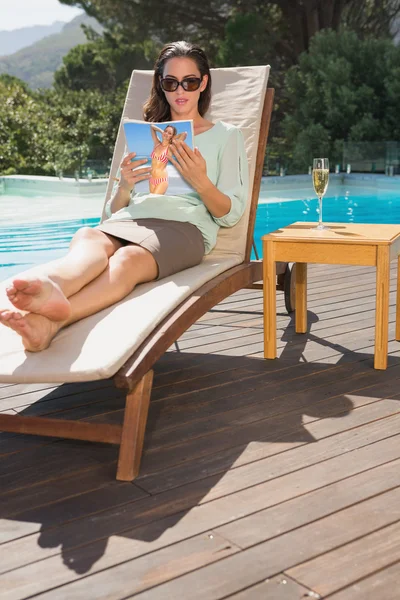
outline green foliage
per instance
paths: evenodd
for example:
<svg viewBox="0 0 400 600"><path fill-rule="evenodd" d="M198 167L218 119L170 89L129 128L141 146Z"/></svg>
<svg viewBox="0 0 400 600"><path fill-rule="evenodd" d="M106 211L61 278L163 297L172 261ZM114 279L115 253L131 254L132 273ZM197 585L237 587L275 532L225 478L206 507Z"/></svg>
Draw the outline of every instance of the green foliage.
<svg viewBox="0 0 400 600"><path fill-rule="evenodd" d="M108 160L112 155L118 125L122 109L124 93L107 97L95 90L89 91L71 91L61 94L56 91L45 92L43 98L51 115L52 129L52 138L54 142L54 153L52 157L52 161L45 166L47 170L68 172L81 171L83 165L88 158Z"/></svg>
<svg viewBox="0 0 400 600"><path fill-rule="evenodd" d="M288 110L282 127L286 138L292 142L287 156L293 170L305 171L313 156L329 156L333 162L341 162L341 151L344 140L363 141L393 140L400 138L400 127L398 117L400 113L400 48L394 46L390 40L359 39L355 33L347 31L341 33L322 31L313 38L309 52L300 56L299 65L289 70L285 79Z"/></svg>
<svg viewBox="0 0 400 600"><path fill-rule="evenodd" d="M273 5L268 5L259 6L254 12L233 11L225 26L224 36L220 42L216 58L217 65L226 66L265 64L266 58L274 67L278 67L279 57L275 56L274 50L282 39L283 33L281 25L281 11Z"/></svg>
<svg viewBox="0 0 400 600"><path fill-rule="evenodd" d="M241 5L243 0L231 0L222 3L218 0L203 0L199 2L188 2L188 0L170 0L166 3L159 0L63 0L64 4L79 6L90 15L95 17L109 32L119 30L126 40L136 44L141 44L149 40L155 41L161 46L165 43L173 40L184 39L199 43L213 56L214 50L222 36L227 18L231 13L231 6Z"/></svg>
<svg viewBox="0 0 400 600"><path fill-rule="evenodd" d="M257 45L253 41L265 35L265 24L258 18L256 14L236 14L227 23L225 29L225 37L222 41L218 51L216 59L218 64L225 66L231 66L240 65L245 55L247 64L260 64L260 54L265 57L265 49Z"/></svg>
<svg viewBox="0 0 400 600"><path fill-rule="evenodd" d="M111 158L126 89L107 97L95 90L87 91L71 91L61 94L54 90L38 92L29 91L22 82L7 76L0 76L0 174L15 172L21 173L54 175L58 171L72 174L76 170L80 171L88 157L107 161Z"/></svg>
<svg viewBox="0 0 400 600"><path fill-rule="evenodd" d="M308 49L310 39L320 30L329 28L336 30L345 23L349 28L356 27L359 33L364 32L372 36L388 35L392 21L400 11L399 0L315 0L311 1L297 0L226 0L202 0L198 3L191 0L170 0L166 3L159 0L60 0L65 4L77 6L96 18L107 30L118 28L126 38L138 43L151 39L164 43L182 38L200 44L207 52L212 61L220 60L228 48L229 57L240 47L232 48L232 34L237 42L240 36L230 29L229 21L235 27L236 16L241 14L244 27L243 36L249 31L251 36L244 42L243 53L239 58L239 64L250 64L252 52L261 54L264 47L263 63L272 61L277 57L285 63L295 64L300 53ZM277 30L280 34L270 54L271 40ZM257 22L249 23L246 19L248 14L251 22L256 15Z"/></svg>
<svg viewBox="0 0 400 600"><path fill-rule="evenodd" d="M150 69L163 43L183 38L199 44L206 50L214 67L270 63L272 67L269 83L276 91L266 166L270 171L280 167L304 171L314 155L328 155L333 162L340 162L344 141L399 139L400 51L387 39L374 39L374 34L388 34L393 18L400 10L399 0L317 0L313 2L278 0L229 0L222 2L215 0L169 0L167 5L155 0L62 0L64 4L79 6L105 27L101 35L89 26L84 27L87 43L79 26L79 38L75 36L74 21L65 28L64 45L56 43L57 36L48 37L20 54L0 59L0 70L11 74L0 76L0 173L52 174L58 170L68 174L81 169L88 158L107 161L111 156L128 80L133 68ZM35 92L12 74L22 78L32 87L43 88L51 84L55 68L60 65L53 89ZM357 28L359 36L348 31L350 27ZM18 57L18 65L7 62Z"/></svg>
<svg viewBox="0 0 400 600"><path fill-rule="evenodd" d="M355 31L359 37L391 37L398 32L400 23L395 24L400 14L400 3L396 0L359 0L348 2L343 14L343 19L342 23L350 30Z"/></svg>
<svg viewBox="0 0 400 600"><path fill-rule="evenodd" d="M51 147L48 141L48 123L46 107L36 98L34 93L28 90L25 84L12 77L7 76L0 76L0 173L16 172L33 174L42 172L42 165L50 159Z"/></svg>
<svg viewBox="0 0 400 600"><path fill-rule="evenodd" d="M95 89L103 92L116 91L130 76L133 68L142 69L151 69L156 55L156 51L153 44L134 44L126 40L118 32L114 34L108 32L103 36L97 36L87 44L75 46L64 58L62 67L55 73L55 85L56 89L81 90L91 90Z"/></svg>

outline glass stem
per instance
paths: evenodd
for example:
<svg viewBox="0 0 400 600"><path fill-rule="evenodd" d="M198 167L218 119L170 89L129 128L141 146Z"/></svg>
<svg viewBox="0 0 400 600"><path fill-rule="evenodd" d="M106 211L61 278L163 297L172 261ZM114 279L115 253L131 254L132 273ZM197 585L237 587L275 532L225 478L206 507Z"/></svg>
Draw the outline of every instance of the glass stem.
<svg viewBox="0 0 400 600"><path fill-rule="evenodd" d="M320 196L318 197L319 203L319 226L322 226L322 196Z"/></svg>

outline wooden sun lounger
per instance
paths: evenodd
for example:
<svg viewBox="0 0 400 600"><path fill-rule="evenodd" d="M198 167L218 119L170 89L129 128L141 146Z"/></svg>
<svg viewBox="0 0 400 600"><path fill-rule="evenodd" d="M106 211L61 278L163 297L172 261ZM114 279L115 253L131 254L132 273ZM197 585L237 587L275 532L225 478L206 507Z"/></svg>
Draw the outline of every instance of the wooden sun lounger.
<svg viewBox="0 0 400 600"><path fill-rule="evenodd" d="M49 349L41 353L25 353L20 349L7 350L7 337L2 344L3 337L11 332L5 328L0 333L0 381L6 382L81 381L113 377L116 387L127 390L123 425L94 424L82 421L74 421L17 415L0 415L0 431L16 432L115 444L120 445L117 475L118 480L131 481L138 475L142 451L153 378L152 366L172 344L200 317L222 300L240 289L257 286L262 277L262 264L260 260L250 260L253 241L253 234L266 145L274 97L274 89L266 89L269 67L242 67L237 69L225 69L213 71L213 84L218 81L218 71L222 71L222 87L227 86L227 93L229 98L229 86L236 81L250 76L257 82L260 74L264 74L265 85L260 91L260 113L258 117L258 138L253 144L256 159L250 161L252 184L250 202L247 213L248 222L245 232L244 256L234 258L232 266L224 270L224 266L231 255L224 247L205 260L208 272L217 267L216 275L209 278L196 289L191 289L184 299L167 312L126 357L119 366L80 371L77 365L82 356L91 359L91 354L85 345L95 329L100 329L99 339L106 345L110 342L101 329L103 322L113 319L118 310L132 311L129 303L138 302L157 285L162 289L181 289L185 271L171 281L143 285L142 290L135 291L127 301L100 314L77 323L60 332ZM111 176L115 173L123 152L123 141L120 130L114 154ZM138 118L138 112L132 114L132 97L129 90L123 116ZM277 267L281 277L285 273L287 265L283 264ZM76 353L69 359L66 349L71 350L71 340ZM213 120L218 120L219 109L210 112ZM130 91L135 91L135 72L131 82ZM146 82L150 83L151 74L146 71ZM55 366L64 360L65 364L57 370ZM98 342L96 336L92 344L95 349ZM111 191L109 186L106 201ZM240 85L236 90L239 97ZM229 230L223 234L229 236Z"/></svg>

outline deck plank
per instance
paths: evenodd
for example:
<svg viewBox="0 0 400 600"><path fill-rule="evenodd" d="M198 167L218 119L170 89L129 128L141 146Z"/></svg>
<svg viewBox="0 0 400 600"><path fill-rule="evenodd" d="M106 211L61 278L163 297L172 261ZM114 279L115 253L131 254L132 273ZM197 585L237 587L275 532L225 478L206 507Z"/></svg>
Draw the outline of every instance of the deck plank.
<svg viewBox="0 0 400 600"><path fill-rule="evenodd" d="M374 564L384 564L389 557L384 548L384 533L396 535L400 527L398 523L390 526L400 515L400 508L398 504L400 497L400 488L396 492L388 492L383 500L388 502L388 512L381 509L385 504L377 502L375 498L345 510L340 514L331 516L318 523L309 525L270 541L250 548L216 563L205 567L135 596L140 600L158 600L177 597L184 597L185 590L190 590L190 598L194 600L205 598L212 600L220 600L230 594L254 583L281 572L283 563L289 564L298 562L302 557L325 553L330 549L342 544L351 534L349 528L356 534L364 535L369 531L373 531L371 538L379 543L379 553ZM398 538L392 537L392 543L386 544L395 552L393 563L398 555ZM368 556L373 553L373 546L368 545L369 553L364 549L363 556ZM367 568L360 563L357 572L364 572ZM375 505L374 520L370 519L371 511ZM229 572L229 578L223 576ZM385 527L377 532L375 529ZM346 580L344 575L341 580Z"/></svg>
<svg viewBox="0 0 400 600"><path fill-rule="evenodd" d="M301 582L307 581L319 594L328 595L364 577L370 573L390 566L400 561L400 507L394 507L390 502L386 504L389 495L385 495L377 504L375 511L385 512L396 520L390 525L380 525L378 530L366 535L363 530L361 539L346 544L305 563L288 570L288 574ZM371 519L372 515L370 512L367 518Z"/></svg>
<svg viewBox="0 0 400 600"><path fill-rule="evenodd" d="M399 594L399 581L400 563L396 562L388 568L381 570L366 578L352 585L347 587L341 591L330 596L330 600L376 600L379 598L386 600L398 600Z"/></svg>
<svg viewBox="0 0 400 600"><path fill-rule="evenodd" d="M219 561L241 550L214 533L197 536L165 548L156 553L146 554L134 561L127 561L113 567L111 572L108 568L92 577L90 583L90 600L105 598L118 600L154 587L191 572L204 565ZM73 583L41 594L37 598L51 600L56 594L57 600L71 600L71 598L84 598L88 589L88 581L84 578ZM21 600L20 591L17 595L10 595L7 600ZM25 579L30 589L29 579ZM20 579L17 586L21 587ZM19 571L18 577L22 576Z"/></svg>
<svg viewBox="0 0 400 600"><path fill-rule="evenodd" d="M281 574L266 580L261 583L229 596L229 600L314 600L318 600L318 595L311 590L300 585L285 574Z"/></svg>
<svg viewBox="0 0 400 600"><path fill-rule="evenodd" d="M299 428L289 431L286 436L280 437L280 443L276 443L266 435L258 440L239 447L234 447L190 461L148 475L144 473L137 482L140 487L153 495L199 479L220 473L224 474L228 468L233 473L234 469L260 461L268 460L267 464L261 463L261 468L267 468L271 478L278 472L284 473L290 463L293 470L315 463L328 457L347 452L376 440L384 439L399 432L400 416L384 418L388 413L381 412L381 405L378 410L361 410L347 423L348 431L340 432L345 428L344 424L338 425L335 414L329 430L325 419L309 422L313 426L307 428L309 440L306 439L306 432L302 432ZM354 427L364 418L367 424L354 431ZM314 448L310 443L312 437L319 440L318 447ZM394 407L388 406L388 411L391 415ZM373 425L375 418L380 419Z"/></svg>

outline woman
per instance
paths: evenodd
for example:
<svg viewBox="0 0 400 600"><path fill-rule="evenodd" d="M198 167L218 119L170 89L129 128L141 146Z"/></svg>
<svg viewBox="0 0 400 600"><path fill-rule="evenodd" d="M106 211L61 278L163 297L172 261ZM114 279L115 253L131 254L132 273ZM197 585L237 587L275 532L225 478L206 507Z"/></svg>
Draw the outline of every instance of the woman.
<svg viewBox="0 0 400 600"><path fill-rule="evenodd" d="M164 47L156 61L151 95L144 107L144 119L151 122L174 121L192 119L196 146L194 151L179 139L170 145L172 163L186 181L189 192L175 196L134 193L136 182L150 179L150 169L145 160L134 160L134 153L129 154L121 161L119 182L106 206L107 220L96 228L81 228L74 236L67 256L42 266L40 274L27 272L14 280L6 290L12 308L0 310L0 321L21 335L26 351L39 351L47 348L58 331L65 326L97 312L123 299L139 284L167 276L200 263L204 255L214 247L220 226L231 227L238 221L243 213L247 196L248 176L247 163L242 134L237 128L222 122L213 123L204 117L211 101L211 78L207 58L200 48L185 42L175 42Z"/></svg>
<svg viewBox="0 0 400 600"><path fill-rule="evenodd" d="M149 189L151 193L160 194L165 194L168 188L168 178L167 167L168 161L171 156L170 149L170 144L179 139L183 141L186 139L186 131L178 135L175 127L171 125L166 126L164 130L154 125L150 126L154 147L151 156L152 160L151 175L149 182ZM158 137L157 132L161 134L161 139Z"/></svg>

